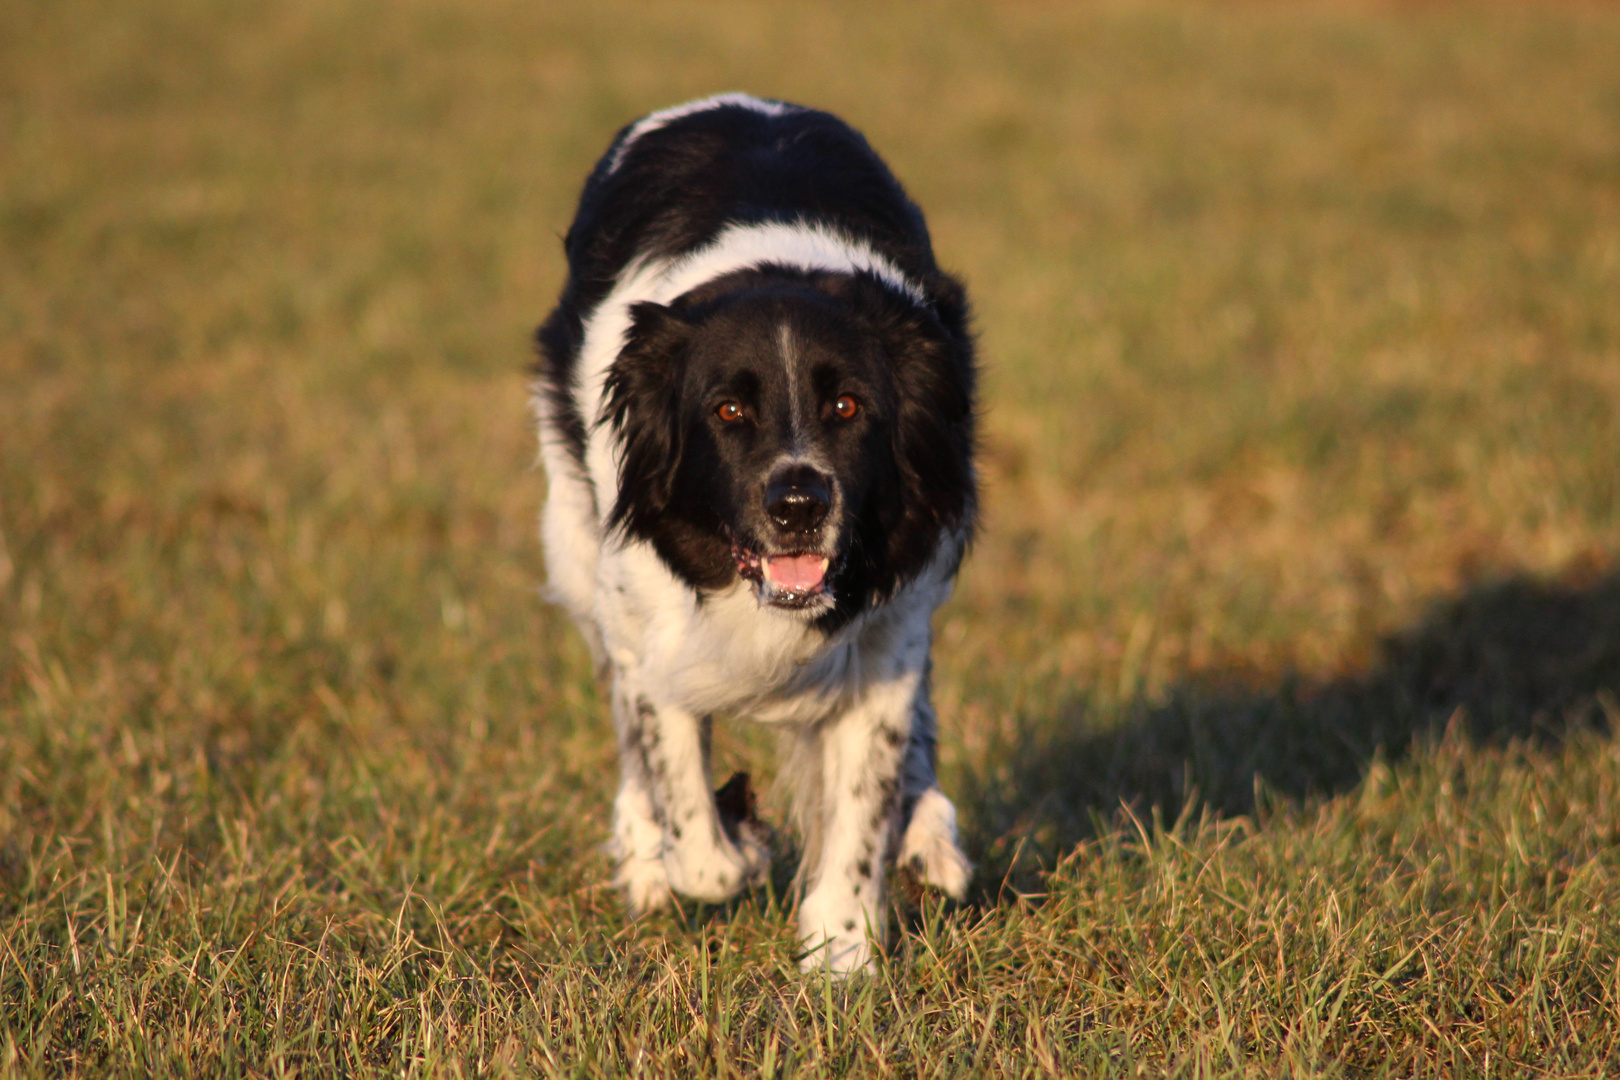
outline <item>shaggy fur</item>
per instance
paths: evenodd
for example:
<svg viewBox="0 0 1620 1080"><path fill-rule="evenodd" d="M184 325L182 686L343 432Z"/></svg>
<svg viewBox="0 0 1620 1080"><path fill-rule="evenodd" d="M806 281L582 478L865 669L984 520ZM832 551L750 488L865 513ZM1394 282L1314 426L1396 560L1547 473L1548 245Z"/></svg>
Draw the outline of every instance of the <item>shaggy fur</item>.
<svg viewBox="0 0 1620 1080"><path fill-rule="evenodd" d="M954 810L935 782L935 726L928 685L931 613L947 596L974 522L974 362L963 289L935 265L923 217L860 135L828 113L739 95L723 95L653 114L623 129L587 180L566 244L570 278L541 331L537 405L549 493L542 526L554 597L572 612L608 674L622 767L613 823L618 883L637 912L665 904L671 891L716 902L763 878L770 852L730 784L717 805L707 755L712 718L739 716L781 726L793 742L797 816L807 844L798 917L808 965L846 973L864 968L883 927L884 870L897 857L925 881L960 899L971 871L958 846Z"/></svg>

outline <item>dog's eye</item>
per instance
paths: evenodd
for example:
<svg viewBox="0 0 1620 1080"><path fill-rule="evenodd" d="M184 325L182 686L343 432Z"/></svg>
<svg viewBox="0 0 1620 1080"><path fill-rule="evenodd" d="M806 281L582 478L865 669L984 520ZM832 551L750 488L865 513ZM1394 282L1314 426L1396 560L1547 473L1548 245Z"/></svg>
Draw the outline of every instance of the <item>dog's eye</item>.
<svg viewBox="0 0 1620 1080"><path fill-rule="evenodd" d="M838 417L846 420L851 419L859 412L860 406L857 400L849 395L842 395L833 404L833 410Z"/></svg>
<svg viewBox="0 0 1620 1080"><path fill-rule="evenodd" d="M724 422L729 423L734 423L743 419L743 410L740 404L729 401L720 405L715 411L716 416Z"/></svg>

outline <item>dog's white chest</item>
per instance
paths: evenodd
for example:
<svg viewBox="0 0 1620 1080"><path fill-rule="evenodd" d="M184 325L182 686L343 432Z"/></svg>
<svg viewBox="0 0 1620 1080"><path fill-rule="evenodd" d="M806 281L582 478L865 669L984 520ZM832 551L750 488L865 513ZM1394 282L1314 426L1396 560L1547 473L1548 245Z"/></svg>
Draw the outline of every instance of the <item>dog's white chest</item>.
<svg viewBox="0 0 1620 1080"><path fill-rule="evenodd" d="M812 719L819 700L842 685L858 648L858 635L846 632L830 639L804 619L760 604L747 581L703 598L673 577L648 545L634 543L604 556L599 569L596 616L610 655L623 665L633 658L652 692L664 700L697 713L746 709L753 718L768 721Z"/></svg>

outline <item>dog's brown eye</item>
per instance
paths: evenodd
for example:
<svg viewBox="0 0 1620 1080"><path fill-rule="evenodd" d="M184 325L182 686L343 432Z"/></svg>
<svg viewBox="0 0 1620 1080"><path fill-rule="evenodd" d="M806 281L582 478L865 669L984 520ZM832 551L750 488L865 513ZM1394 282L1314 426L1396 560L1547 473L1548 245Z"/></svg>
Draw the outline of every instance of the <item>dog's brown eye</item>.
<svg viewBox="0 0 1620 1080"><path fill-rule="evenodd" d="M725 402L716 409L716 414L718 418L727 423L735 423L743 418L743 408L737 402Z"/></svg>
<svg viewBox="0 0 1620 1080"><path fill-rule="evenodd" d="M853 418L859 411L859 404L855 398L849 395L845 395L838 398L833 404L833 410L838 417L847 420Z"/></svg>

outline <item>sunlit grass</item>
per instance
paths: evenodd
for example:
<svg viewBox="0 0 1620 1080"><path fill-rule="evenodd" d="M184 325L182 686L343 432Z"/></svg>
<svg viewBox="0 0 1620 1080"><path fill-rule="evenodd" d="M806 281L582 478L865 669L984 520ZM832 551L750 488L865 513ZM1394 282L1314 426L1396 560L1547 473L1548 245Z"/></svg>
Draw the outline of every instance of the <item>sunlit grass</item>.
<svg viewBox="0 0 1620 1080"><path fill-rule="evenodd" d="M1605 1075L1620 1043L1620 761L1608 735L1620 704L1620 17L1601 7L643 5L344 3L93 5L69 1L0 7L0 1074L752 1074ZM786 876L734 905L630 923L604 881L613 744L583 644L536 592L545 575L533 525L543 492L525 402L529 336L561 284L560 244L580 179L620 123L650 108L721 89L746 89L838 110L870 136L928 212L941 257L972 289L986 361L986 527L936 631L943 768L981 874L965 908L899 905L891 953L877 976L839 987L796 975ZM748 730L719 733L720 763L770 774L770 740Z"/></svg>

